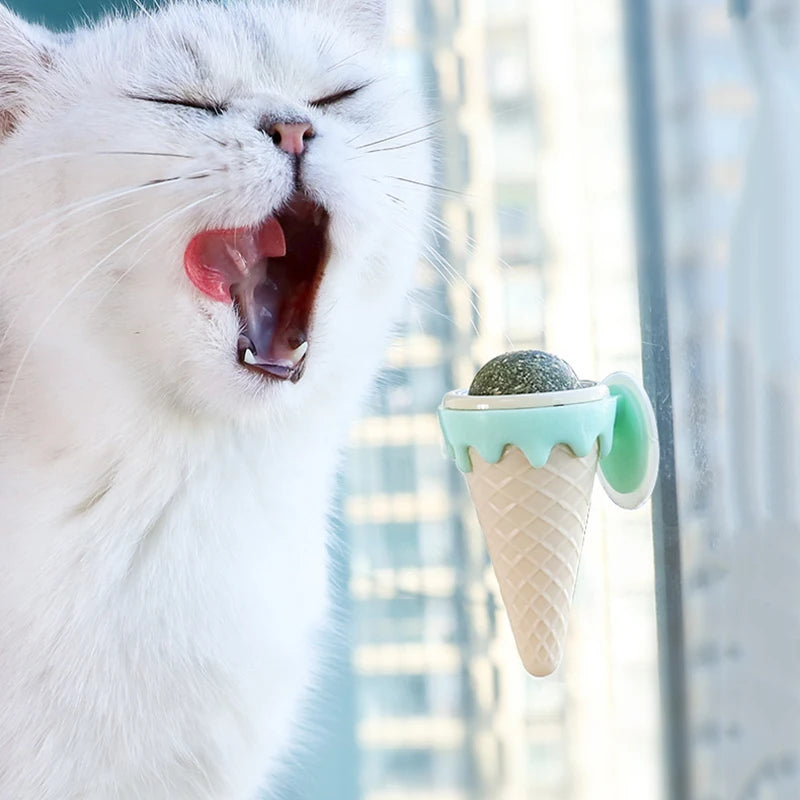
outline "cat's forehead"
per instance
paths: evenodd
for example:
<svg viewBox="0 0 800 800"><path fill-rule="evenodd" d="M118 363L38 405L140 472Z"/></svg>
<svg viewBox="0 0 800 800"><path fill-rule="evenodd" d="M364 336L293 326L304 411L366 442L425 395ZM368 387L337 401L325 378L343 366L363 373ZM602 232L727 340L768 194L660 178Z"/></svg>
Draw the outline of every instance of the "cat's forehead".
<svg viewBox="0 0 800 800"><path fill-rule="evenodd" d="M339 79L344 81L363 69L364 48L344 31L340 31L324 16L305 13L290 3L264 3L257 5L175 5L155 14L120 23L115 31L106 31L105 41L99 42L118 82L180 87L210 88L224 92L240 92L302 90Z"/></svg>

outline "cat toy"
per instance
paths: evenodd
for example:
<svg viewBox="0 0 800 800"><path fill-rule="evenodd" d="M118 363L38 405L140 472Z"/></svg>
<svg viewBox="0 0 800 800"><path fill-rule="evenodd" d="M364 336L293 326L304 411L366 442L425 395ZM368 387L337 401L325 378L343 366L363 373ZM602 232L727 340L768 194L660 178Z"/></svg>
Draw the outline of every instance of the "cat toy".
<svg viewBox="0 0 800 800"><path fill-rule="evenodd" d="M540 351L519 351L495 357L478 371L468 391L462 389L446 393L438 412L447 452L464 475L481 526L520 657L527 671L538 678L551 674L561 662L595 478L599 468L599 479L611 499L622 508L635 509L645 503L653 491L658 472L659 448L655 416L648 395L631 375L617 371L598 383L580 380L564 360Z"/></svg>

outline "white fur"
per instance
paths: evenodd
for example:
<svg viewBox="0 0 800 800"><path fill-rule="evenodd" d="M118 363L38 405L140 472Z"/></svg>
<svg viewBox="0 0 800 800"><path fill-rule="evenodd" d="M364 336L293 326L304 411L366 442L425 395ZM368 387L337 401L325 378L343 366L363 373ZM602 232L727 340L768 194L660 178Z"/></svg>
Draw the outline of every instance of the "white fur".
<svg viewBox="0 0 800 800"><path fill-rule="evenodd" d="M326 517L344 436L371 381L411 278L427 197L417 186L396 179L428 181L426 145L386 150L410 137L359 148L424 124L411 92L397 85L382 62L380 3L355 0L277 0L224 6L185 3L59 38L23 24L0 6L0 799L10 800L251 800L285 756L317 658L313 642L326 619ZM181 256L190 238L202 228L252 225L271 213L293 191L290 161L255 126L262 114L309 114L317 133L305 157L304 185L331 212L332 257L321 288L305 374L298 384L267 383L236 364L237 321L232 307L203 298L184 276ZM222 117L130 99L127 95L173 95L191 90L231 105ZM315 111L304 102L368 80L371 85L339 107ZM119 151L182 154L190 157L121 155ZM147 186L149 181L177 176L206 176Z"/></svg>

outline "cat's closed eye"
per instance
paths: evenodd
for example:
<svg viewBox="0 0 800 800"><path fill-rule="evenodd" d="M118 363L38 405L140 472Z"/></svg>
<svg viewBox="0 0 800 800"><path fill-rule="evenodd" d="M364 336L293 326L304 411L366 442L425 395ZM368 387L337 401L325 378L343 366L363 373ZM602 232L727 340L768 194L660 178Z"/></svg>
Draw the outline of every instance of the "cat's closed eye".
<svg viewBox="0 0 800 800"><path fill-rule="evenodd" d="M340 102L353 96L365 88L367 84L361 85L340 90L332 94L316 100L309 101L309 105L316 108L321 108L330 106Z"/></svg>
<svg viewBox="0 0 800 800"><path fill-rule="evenodd" d="M164 97L154 97L138 95L128 95L132 99L156 104L177 106L205 111L215 116L220 116L228 110L226 103L186 98ZM353 96L365 88L367 84L346 88L324 97L309 101L308 105L315 108L323 108L332 106Z"/></svg>
<svg viewBox="0 0 800 800"><path fill-rule="evenodd" d="M225 104L212 101L197 100L186 98L154 97L134 95L129 95L130 98L156 104L177 106L196 109L205 111L216 116L223 114L228 109Z"/></svg>

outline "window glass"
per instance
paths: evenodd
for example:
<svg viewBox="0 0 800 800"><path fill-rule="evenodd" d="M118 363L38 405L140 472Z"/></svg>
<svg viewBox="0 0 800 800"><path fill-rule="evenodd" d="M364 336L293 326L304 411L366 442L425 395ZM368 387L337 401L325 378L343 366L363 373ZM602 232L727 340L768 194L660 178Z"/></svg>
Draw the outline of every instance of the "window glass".
<svg viewBox="0 0 800 800"><path fill-rule="evenodd" d="M661 99L652 112L660 143L659 161L666 293L669 305L675 456L675 502L681 522L681 569L665 579L684 618L686 720L670 755L686 774L684 793L693 797L800 797L800 732L795 675L800 665L796 643L797 621L778 610L798 608L796 542L800 518L795 499L799 496L797 391L800 332L796 323L798 228L795 224L800 163L796 141L800 26L797 3L703 1L681 5L663 0L654 4L655 89Z"/></svg>
<svg viewBox="0 0 800 800"><path fill-rule="evenodd" d="M653 567L649 509L623 514L598 492L586 536L564 663L554 676L539 682L524 674L462 477L441 452L435 412L445 391L468 384L478 365L501 351L523 346L542 347L564 356L584 378L600 379L613 370L641 371L634 236L632 165L625 56L624 4L611 0L569 4L535 0L390 0L390 68L422 85L441 150L431 214L436 233L418 264L419 281L371 402L353 431L334 526L337 532L331 556L337 636L310 715L319 737L311 743L281 800L335 797L344 800L599 800L663 797ZM666 184L672 293L697 303L676 304L676 359L709 367L704 346L721 286L717 272L741 175L741 117L750 112L751 96L743 84L721 0L686 3L658 0L656 47L683 76L661 80ZM691 420L679 450L681 491L691 512L713 506L705 425L718 412L703 378L688 370L676 373L676 415ZM63 22L68 4L14 0L12 6ZM711 557L697 559L696 585L711 585L722 566ZM721 653L725 664L735 661L737 642L716 639L698 653ZM721 762L697 759L710 799ZM707 732L736 730L699 724L692 736ZM708 555L711 539L696 539L696 551Z"/></svg>
<svg viewBox="0 0 800 800"><path fill-rule="evenodd" d="M355 582L354 588L358 594L364 596L355 610L358 634L357 640L361 645L400 644L418 643L447 644L457 643L463 634L459 617L462 612L457 607L453 598L407 594L401 594L387 599L377 595L393 589L376 581L365 580ZM439 655L446 654L448 663L452 650L442 650ZM435 652L431 657L436 660Z"/></svg>

